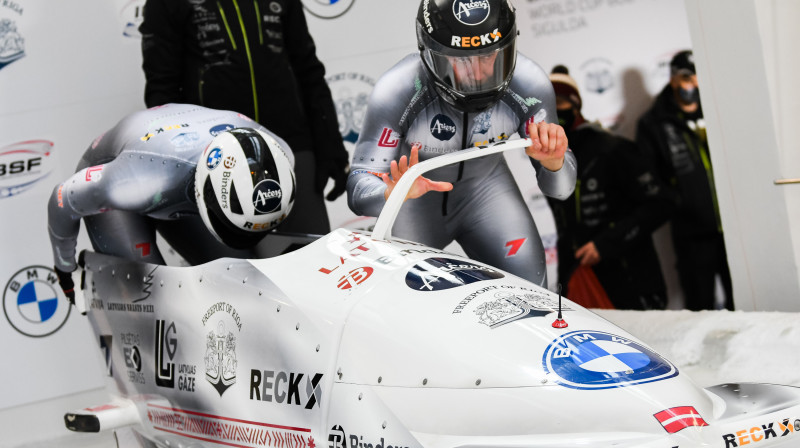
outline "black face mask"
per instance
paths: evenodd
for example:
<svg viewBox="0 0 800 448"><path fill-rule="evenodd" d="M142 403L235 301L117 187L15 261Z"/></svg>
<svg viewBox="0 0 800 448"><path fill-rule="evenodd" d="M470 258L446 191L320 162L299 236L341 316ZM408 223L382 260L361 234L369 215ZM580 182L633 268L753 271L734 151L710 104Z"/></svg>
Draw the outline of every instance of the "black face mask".
<svg viewBox="0 0 800 448"><path fill-rule="evenodd" d="M571 130L576 120L576 116L572 108L568 109L557 109L558 122L567 132Z"/></svg>
<svg viewBox="0 0 800 448"><path fill-rule="evenodd" d="M699 99L699 90L693 87L687 89L683 88L679 88L678 94L682 101L686 104L692 104L696 103Z"/></svg>

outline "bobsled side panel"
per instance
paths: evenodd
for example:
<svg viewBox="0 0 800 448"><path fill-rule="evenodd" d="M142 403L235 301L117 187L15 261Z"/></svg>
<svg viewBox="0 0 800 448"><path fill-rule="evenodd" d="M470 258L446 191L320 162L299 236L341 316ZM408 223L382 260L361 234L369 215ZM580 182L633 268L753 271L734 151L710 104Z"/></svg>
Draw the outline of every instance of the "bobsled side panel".
<svg viewBox="0 0 800 448"><path fill-rule="evenodd" d="M333 380L333 349L326 342L330 323L314 315L306 315L270 280L246 261L225 259L192 268L174 268L121 262L117 259L97 255L87 258L87 269L92 271L89 284L95 298L89 317L111 350L111 369L122 396L139 401L142 425L139 430L152 440L192 441L227 445L246 434L247 439L273 448L307 448L319 434Z"/></svg>

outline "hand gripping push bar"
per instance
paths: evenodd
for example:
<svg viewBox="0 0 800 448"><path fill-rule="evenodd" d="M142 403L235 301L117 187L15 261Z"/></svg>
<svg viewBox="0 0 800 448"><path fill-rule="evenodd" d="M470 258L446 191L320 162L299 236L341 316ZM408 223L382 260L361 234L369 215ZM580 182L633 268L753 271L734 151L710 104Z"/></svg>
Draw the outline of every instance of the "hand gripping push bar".
<svg viewBox="0 0 800 448"><path fill-rule="evenodd" d="M475 147L436 157L419 163L409 168L402 176L395 186L382 211L376 222L371 236L375 239L386 240L391 238L391 229L396 219L400 209L415 179L424 173L440 167L460 162L506 151L524 148L532 145L532 140L528 138L499 142L491 145Z"/></svg>

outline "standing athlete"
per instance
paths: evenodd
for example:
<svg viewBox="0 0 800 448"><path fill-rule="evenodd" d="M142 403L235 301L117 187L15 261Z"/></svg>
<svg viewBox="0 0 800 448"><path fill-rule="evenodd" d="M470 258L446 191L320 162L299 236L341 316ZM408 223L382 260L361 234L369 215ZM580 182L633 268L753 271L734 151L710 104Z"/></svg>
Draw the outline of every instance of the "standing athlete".
<svg viewBox="0 0 800 448"><path fill-rule="evenodd" d="M412 164L440 155L511 138L515 134L533 139L533 143L526 151L536 172L539 187L545 195L561 199L568 197L574 189L576 176L575 158L567 148L567 137L557 122L554 92L548 76L536 63L516 51L515 11L508 0L459 0L437 1L423 0L419 8L416 26L420 53L407 56L383 75L376 84L370 99L363 129L356 146L347 186L349 207L358 215L378 216L398 179ZM393 235L441 248L456 240L469 257L488 263L543 286L547 286L544 249L537 228L502 154L498 154L445 167L429 172L429 178L419 177L408 195L409 200L401 211L392 231Z"/></svg>

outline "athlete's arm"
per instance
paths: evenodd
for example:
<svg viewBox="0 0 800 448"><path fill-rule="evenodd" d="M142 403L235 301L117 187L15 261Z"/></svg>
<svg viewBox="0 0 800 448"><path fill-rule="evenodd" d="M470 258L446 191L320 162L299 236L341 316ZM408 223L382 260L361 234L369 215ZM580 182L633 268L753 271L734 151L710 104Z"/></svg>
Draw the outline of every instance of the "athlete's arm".
<svg viewBox="0 0 800 448"><path fill-rule="evenodd" d="M154 198L164 186L162 182L156 182L148 178L147 173L135 172L122 160L118 159L107 164L84 168L54 188L48 203L48 230L54 255L55 267L64 272L72 272L77 268L76 255L77 239L80 227L80 220L84 217L101 213L110 210L123 210L135 212L145 212Z"/></svg>

